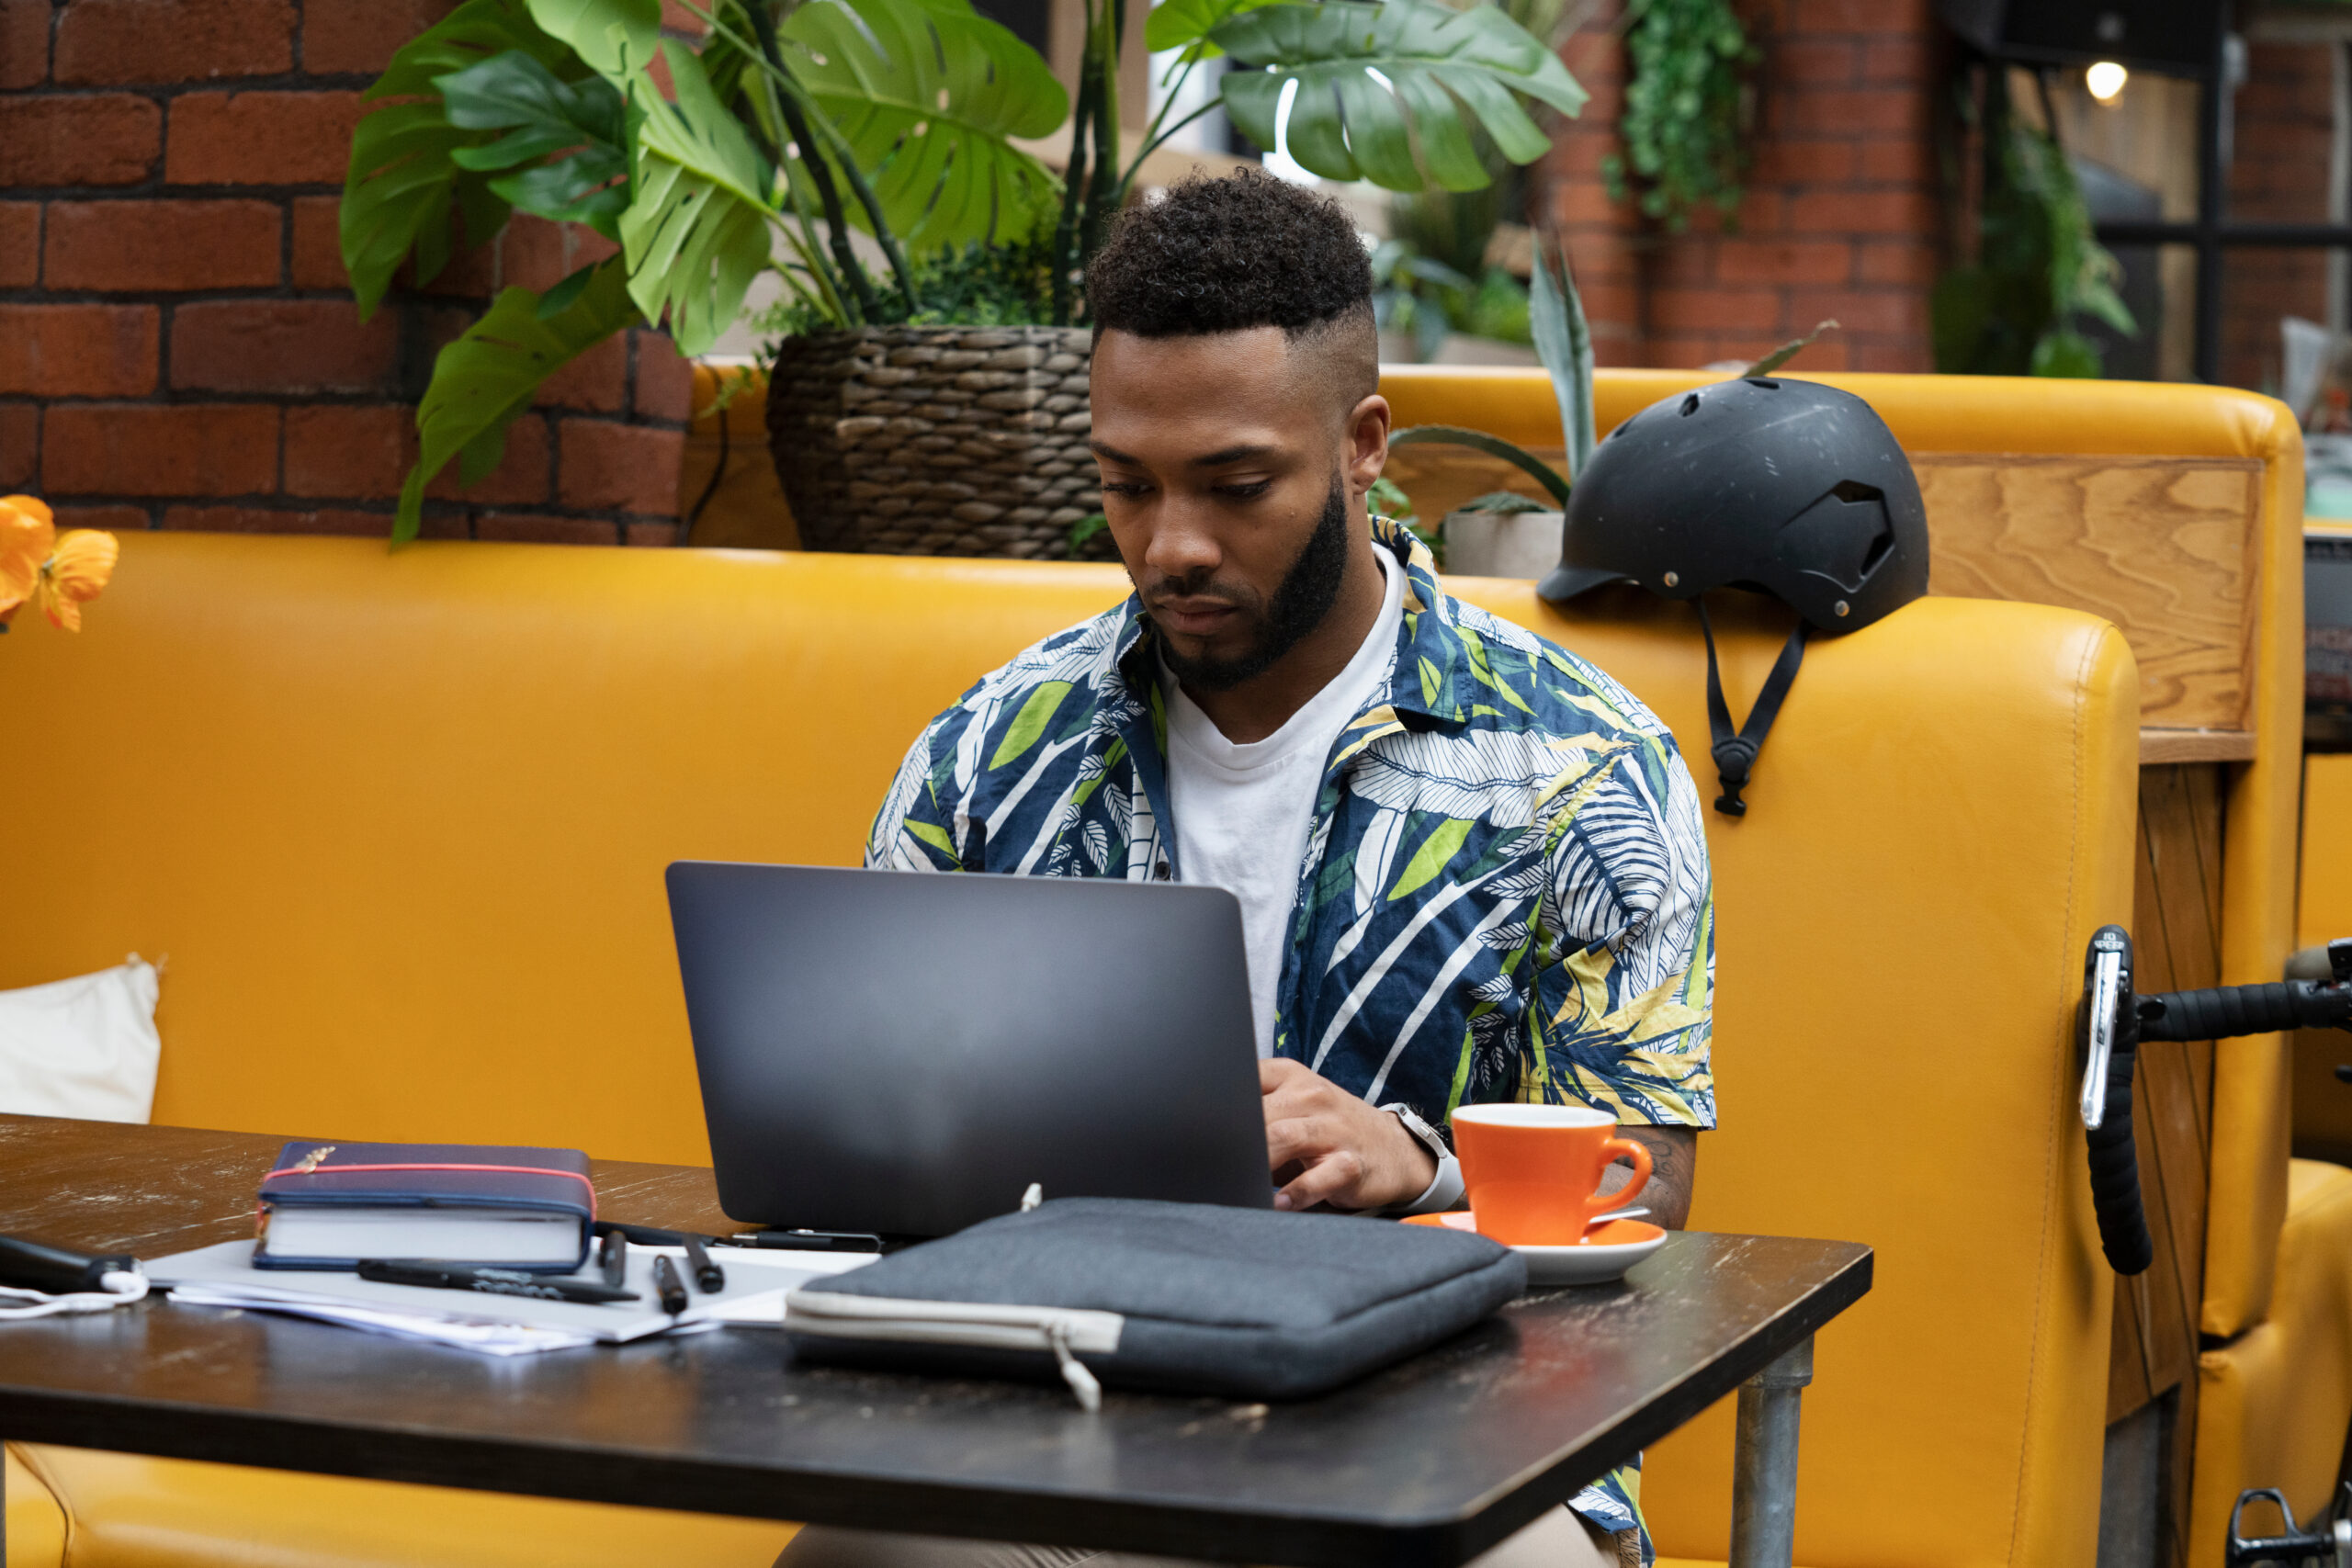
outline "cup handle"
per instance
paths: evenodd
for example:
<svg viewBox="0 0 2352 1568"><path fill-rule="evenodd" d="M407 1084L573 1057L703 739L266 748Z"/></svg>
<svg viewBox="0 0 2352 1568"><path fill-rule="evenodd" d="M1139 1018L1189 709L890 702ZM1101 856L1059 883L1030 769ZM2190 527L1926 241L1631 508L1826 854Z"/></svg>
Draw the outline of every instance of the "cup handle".
<svg viewBox="0 0 2352 1568"><path fill-rule="evenodd" d="M1623 1138L1611 1138L1603 1145L1603 1153L1611 1156L1611 1164L1617 1155L1631 1156L1635 1172L1630 1183L1609 1196L1593 1213L1601 1213L1630 1206L1638 1193L1645 1188L1652 1173L1652 1156L1646 1146L1638 1141Z"/></svg>

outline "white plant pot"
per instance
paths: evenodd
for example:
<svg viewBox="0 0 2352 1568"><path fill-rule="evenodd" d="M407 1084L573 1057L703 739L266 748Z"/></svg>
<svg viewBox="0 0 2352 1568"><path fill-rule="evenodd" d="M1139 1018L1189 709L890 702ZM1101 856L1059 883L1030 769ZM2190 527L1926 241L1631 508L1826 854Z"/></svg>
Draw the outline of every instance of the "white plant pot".
<svg viewBox="0 0 2352 1568"><path fill-rule="evenodd" d="M1443 521L1446 574L1529 579L1540 579L1559 562L1565 513L1554 511L1502 515L1480 513L1453 513Z"/></svg>

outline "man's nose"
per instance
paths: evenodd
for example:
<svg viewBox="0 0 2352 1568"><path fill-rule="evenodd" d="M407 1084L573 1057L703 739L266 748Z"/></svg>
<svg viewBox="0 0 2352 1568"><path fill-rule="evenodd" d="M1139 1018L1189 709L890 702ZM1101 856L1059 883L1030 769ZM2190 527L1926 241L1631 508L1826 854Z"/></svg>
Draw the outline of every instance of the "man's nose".
<svg viewBox="0 0 2352 1568"><path fill-rule="evenodd" d="M1222 564L1222 550L1215 531L1209 507L1180 497L1168 497L1158 507L1145 557L1146 562L1155 572L1180 581L1193 576L1205 577Z"/></svg>

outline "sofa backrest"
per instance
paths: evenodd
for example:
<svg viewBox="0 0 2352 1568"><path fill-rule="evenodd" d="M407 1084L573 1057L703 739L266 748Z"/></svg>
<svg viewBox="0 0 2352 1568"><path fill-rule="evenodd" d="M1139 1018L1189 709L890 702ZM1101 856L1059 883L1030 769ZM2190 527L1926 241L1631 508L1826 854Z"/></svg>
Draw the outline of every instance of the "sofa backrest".
<svg viewBox="0 0 2352 1568"><path fill-rule="evenodd" d="M980 671L1120 596L1116 570L1065 565L478 545L139 534L78 639L24 623L0 645L0 705L18 735L0 919L0 987L30 984L142 954L165 959L157 1120L308 1136L551 1142L629 1158L701 1160L704 1143L661 885L673 858L850 863L893 767L922 724ZM2104 622L2054 607L1933 599L1811 651L1737 822L1708 813L1719 897L1719 1130L1703 1140L1697 1222L1713 1228L1859 1238L1881 1249L1874 1293L1824 1334L1805 1425L1799 1557L1812 1568L2089 1563L2093 1553L2110 1293L2088 1216L2070 1013L2088 931L2128 912L2136 678L2129 649ZM1704 758L1703 659L1689 610L1623 593L1561 618L1521 583L1462 581L1464 593L1589 655L1629 683ZM1654 1453L1645 1496L1669 1554L1723 1557L1729 1424L1719 1412ZM1744 711L1779 642L1768 608L1723 607L1726 682Z"/></svg>
<svg viewBox="0 0 2352 1568"><path fill-rule="evenodd" d="M1932 592L2067 605L2116 623L2139 660L2145 761L2230 761L2220 909L2220 981L2272 981L2293 941L2303 636L2301 430L2278 400L2237 389L2178 384L1859 374L1808 377L1861 395L1885 418L1919 471L1931 535ZM2209 1183L2211 1224L2201 1225L2203 1291L2197 1331L2233 1337L2266 1315L2287 1199L2291 1056L2286 1035L2233 1041L2213 1059ZM1382 381L1400 423L1464 424L1556 454L1561 426L1549 383L1540 371L1392 366ZM1600 370L1596 378L1596 425L1604 433L1651 402L1720 378L1694 371ZM1453 466L1414 497L1429 511L1509 479L1508 468L1453 448L1415 446L1399 456Z"/></svg>

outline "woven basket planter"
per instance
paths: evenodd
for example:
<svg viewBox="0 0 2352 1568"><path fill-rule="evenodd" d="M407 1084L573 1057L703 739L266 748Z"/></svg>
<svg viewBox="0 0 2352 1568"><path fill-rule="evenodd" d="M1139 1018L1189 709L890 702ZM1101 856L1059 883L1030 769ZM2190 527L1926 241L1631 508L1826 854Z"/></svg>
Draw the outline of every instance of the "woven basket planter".
<svg viewBox="0 0 2352 1568"><path fill-rule="evenodd" d="M811 334L783 342L766 402L772 453L805 548L820 550L933 555L1064 558L1070 525L1100 508L1097 471L1088 448L1087 381L1091 336L1086 329L899 327Z"/></svg>

